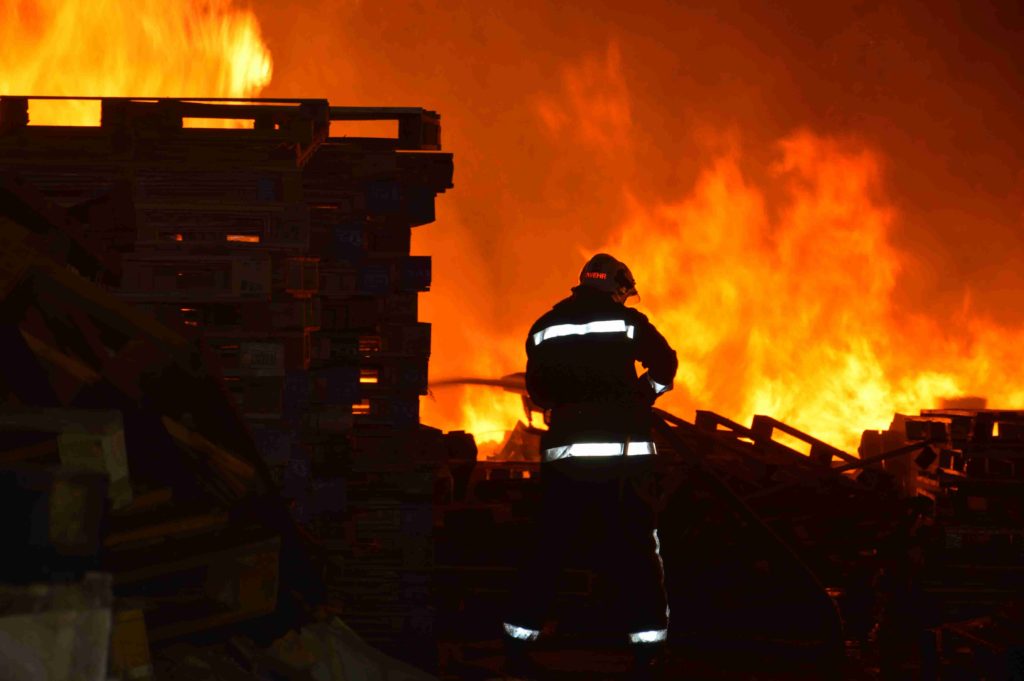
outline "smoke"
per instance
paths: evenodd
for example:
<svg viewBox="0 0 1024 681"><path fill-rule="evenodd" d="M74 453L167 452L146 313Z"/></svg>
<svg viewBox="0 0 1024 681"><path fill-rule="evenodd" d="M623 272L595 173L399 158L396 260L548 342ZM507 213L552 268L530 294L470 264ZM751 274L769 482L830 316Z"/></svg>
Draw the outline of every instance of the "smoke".
<svg viewBox="0 0 1024 681"><path fill-rule="evenodd" d="M674 205L691 193L702 170L723 154L737 158L743 177L770 190L780 141L803 129L879 154L885 195L895 214L888 238L903 260L892 295L897 308L928 315L941 324L964 310L1008 324L1024 323L1024 307L1018 302L1024 276L1017 264L1024 253L1024 129L1018 123L1024 104L1024 10L1015 2L792 3L652 0L588 2L463 1L281 3L259 0L253 4L276 64L267 96L325 96L338 105L424 106L442 113L443 147L456 155L455 189L438 199L438 222L415 230L414 250L435 256L434 290L421 297L422 316L435 323L431 376L521 371L522 339L530 322L571 286L585 256L612 240L638 206ZM424 402L427 421L451 418L458 405ZM645 263L630 263L643 290Z"/></svg>

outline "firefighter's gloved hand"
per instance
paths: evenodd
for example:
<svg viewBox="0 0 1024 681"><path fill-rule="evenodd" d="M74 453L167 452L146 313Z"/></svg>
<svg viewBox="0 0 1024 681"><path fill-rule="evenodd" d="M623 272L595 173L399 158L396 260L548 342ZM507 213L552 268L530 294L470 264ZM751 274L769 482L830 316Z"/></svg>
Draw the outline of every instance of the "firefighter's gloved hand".
<svg viewBox="0 0 1024 681"><path fill-rule="evenodd" d="M658 395L649 379L649 374L645 373L637 379L637 390L641 402L647 406L653 406Z"/></svg>

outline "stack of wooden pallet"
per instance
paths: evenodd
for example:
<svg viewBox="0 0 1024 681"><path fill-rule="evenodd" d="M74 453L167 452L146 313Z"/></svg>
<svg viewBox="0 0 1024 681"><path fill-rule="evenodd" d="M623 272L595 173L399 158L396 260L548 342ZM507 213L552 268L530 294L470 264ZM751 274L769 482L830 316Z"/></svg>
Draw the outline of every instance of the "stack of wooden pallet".
<svg viewBox="0 0 1024 681"><path fill-rule="evenodd" d="M421 577L430 567L431 496L438 463L443 457L440 433L419 426L419 396L426 393L431 326L418 321L417 294L430 288L430 258L410 255L411 228L434 221L434 196L452 186L452 155L440 153L439 116L418 108L341 108L322 100L207 100L103 98L100 126L74 128L31 125L31 98L1 97L0 102L0 168L13 173L91 225L89 235L101 253L117 255L105 281L117 295L208 350L276 485L291 500L293 514L328 546L334 581L330 606L346 614L396 612L409 607L423 611L416 628L429 630ZM384 546L401 540L401 551L391 556L409 573L380 572L375 586L356 566L360 545ZM331 137L331 128L352 120L394 121L398 132L393 138ZM361 528L351 547L343 535L346 518ZM379 588L383 578L410 585L398 594ZM393 526L365 524L370 517L391 517Z"/></svg>
<svg viewBox="0 0 1024 681"><path fill-rule="evenodd" d="M943 622L982 617L1009 601L1024 598L1024 569L1020 568L1024 552L1024 412L986 409L923 409L918 416L898 417L894 424L909 439L929 438L935 443L928 453L910 464L904 474L911 479L915 494L932 502L935 513L921 544L929 556L921 578Z"/></svg>
<svg viewBox="0 0 1024 681"><path fill-rule="evenodd" d="M331 138L319 147L303 170L303 191L310 210L311 251L319 255L321 316L311 349L312 383L305 412L314 420L305 431L314 476L340 456L346 458L343 480L346 511L343 526L348 541L337 544L327 576L328 601L367 641L395 655L425 667L436 665L432 576L433 496L437 467L445 458L444 439L438 431L419 427L419 396L426 393L431 326L418 321L417 293L428 290L431 278L430 257L410 256L411 228L434 220L434 195L451 185L451 156L424 152L439 149L437 116L418 110L334 109L334 120L382 117L398 120L397 141ZM349 433L344 445L339 445L338 432Z"/></svg>

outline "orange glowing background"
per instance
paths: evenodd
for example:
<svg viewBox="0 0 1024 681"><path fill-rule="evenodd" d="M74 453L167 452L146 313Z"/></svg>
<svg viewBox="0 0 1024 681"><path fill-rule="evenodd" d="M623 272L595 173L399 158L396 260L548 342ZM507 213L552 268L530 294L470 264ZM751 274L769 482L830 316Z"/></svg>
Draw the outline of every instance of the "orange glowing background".
<svg viewBox="0 0 1024 681"><path fill-rule="evenodd" d="M1018 3L792 3L650 0L573 3L515 0L343 0L138 3L0 0L0 92L326 97L338 105L422 106L442 113L443 147L456 155L455 189L438 198L438 222L414 231L414 251L434 256L433 290L421 297L421 318L434 323L431 377L496 376L523 370L525 333L535 318L566 293L587 256L606 249L631 265L642 295L640 304L681 354L677 388L662 405L690 419L694 409L709 409L742 421L764 412L854 451L864 428L886 428L894 411L914 412L960 395L985 395L990 406L1024 408L1024 303L1024 167L1024 86L1024 15ZM518 396L486 388L445 388L421 401L425 424L472 430L481 442L499 442L522 414Z"/></svg>

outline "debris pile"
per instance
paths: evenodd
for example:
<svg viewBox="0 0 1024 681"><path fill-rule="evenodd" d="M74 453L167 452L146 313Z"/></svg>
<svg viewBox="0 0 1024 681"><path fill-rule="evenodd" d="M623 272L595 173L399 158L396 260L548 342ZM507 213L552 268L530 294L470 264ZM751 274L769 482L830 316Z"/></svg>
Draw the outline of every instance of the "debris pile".
<svg viewBox="0 0 1024 681"><path fill-rule="evenodd" d="M1008 672L1010 663L1024 644L1021 605L1024 601L1024 411L986 409L982 406L952 408L922 410L918 416L897 414L888 432L865 434L865 443L896 443L910 439L929 440L929 447L910 460L886 462L902 490L925 505L922 520L910 539L906 574L905 609L914 613L913 622L928 629L923 659L934 669L975 665L996 677Z"/></svg>
<svg viewBox="0 0 1024 681"><path fill-rule="evenodd" d="M113 573L114 611L144 612L146 643L156 649L185 638L245 625L262 644L303 620L333 612L345 618L368 640L429 668L436 656L432 636L431 539L434 485L448 453L447 437L418 423L418 395L425 393L431 329L417 320L417 294L430 288L430 258L410 255L410 229L434 220L434 196L451 186L452 156L440 152L438 115L421 109L339 108L320 100L201 101L103 98L100 127L30 126L30 97L0 97L0 306L3 312L3 379L0 383L0 463L38 467L9 473L19 490L36 471L91 469L105 482L110 512L84 529L73 524L77 512L64 502L89 500L61 475L30 487L40 503L61 513L32 520L50 524L52 536L86 533L95 545L70 562L55 539L46 552L31 550L38 537L17 537L28 565L8 566L11 580L82 578L90 569ZM331 136L336 126L351 120L390 120L398 130L393 139ZM138 620L119 613L114 622Z"/></svg>

